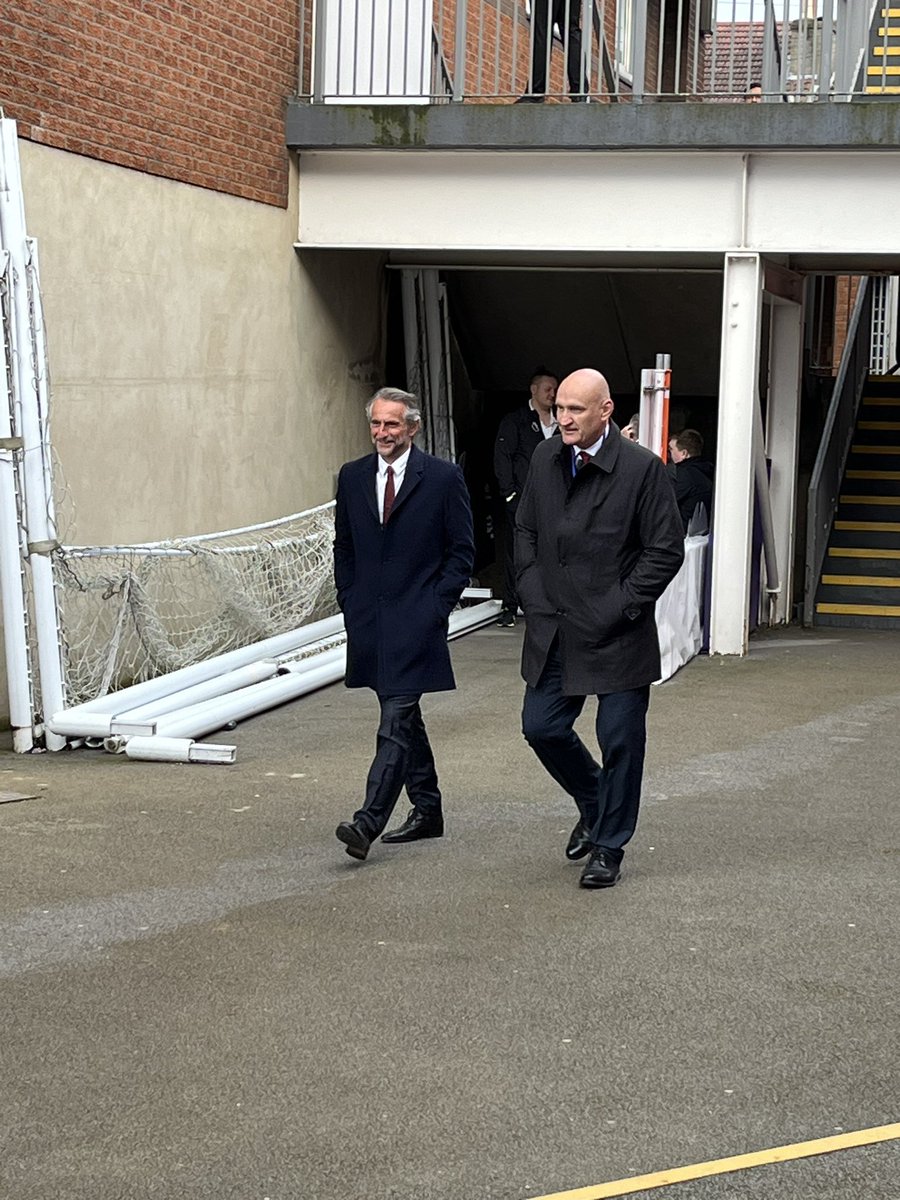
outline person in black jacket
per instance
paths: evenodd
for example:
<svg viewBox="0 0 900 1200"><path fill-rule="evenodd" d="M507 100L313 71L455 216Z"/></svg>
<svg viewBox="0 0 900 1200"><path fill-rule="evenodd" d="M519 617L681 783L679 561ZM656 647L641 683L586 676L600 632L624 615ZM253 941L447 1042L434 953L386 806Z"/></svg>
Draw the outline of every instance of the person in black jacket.
<svg viewBox="0 0 900 1200"><path fill-rule="evenodd" d="M700 433L692 429L687 429L669 439L670 462L668 466L685 532L699 503L704 504L707 520L707 529L712 507L714 467L711 462L702 458L704 442Z"/></svg>
<svg viewBox="0 0 900 1200"><path fill-rule="evenodd" d="M503 539L504 568L505 572L503 607L496 624L505 627L515 627L518 602L515 580L514 541L517 508L527 475L532 455L537 446L558 431L553 409L558 381L555 375L541 367L536 370L530 382L530 398L527 406L508 413L500 422L494 449L494 468L500 495L504 505L506 517Z"/></svg>
<svg viewBox="0 0 900 1200"><path fill-rule="evenodd" d="M580 814L564 852L571 861L590 855L579 882L586 888L608 888L618 881L624 850L636 827L642 783L650 686L660 675L660 653L654 606L684 559L684 537L674 497L662 462L654 453L622 437L611 418L613 404L606 379L596 370L582 368L561 381L556 408L561 436L537 448L518 511L516 546L519 592L527 621L521 669L527 686L522 717L522 733L549 774L573 799ZM596 735L602 755L600 766L573 728L588 696L597 695Z"/></svg>

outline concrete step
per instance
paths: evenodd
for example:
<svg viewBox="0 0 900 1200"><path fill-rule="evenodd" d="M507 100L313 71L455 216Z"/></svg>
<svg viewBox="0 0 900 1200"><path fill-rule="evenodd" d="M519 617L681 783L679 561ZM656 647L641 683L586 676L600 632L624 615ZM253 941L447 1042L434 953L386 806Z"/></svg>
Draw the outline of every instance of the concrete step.
<svg viewBox="0 0 900 1200"><path fill-rule="evenodd" d="M823 581L826 574L837 576L855 576L900 579L900 550L888 551L855 547L830 547L827 553L823 569Z"/></svg>
<svg viewBox="0 0 900 1200"><path fill-rule="evenodd" d="M814 623L815 627L857 628L885 630L891 630L900 629L900 615L882 615L877 613L853 611L820 611L817 606L814 616Z"/></svg>

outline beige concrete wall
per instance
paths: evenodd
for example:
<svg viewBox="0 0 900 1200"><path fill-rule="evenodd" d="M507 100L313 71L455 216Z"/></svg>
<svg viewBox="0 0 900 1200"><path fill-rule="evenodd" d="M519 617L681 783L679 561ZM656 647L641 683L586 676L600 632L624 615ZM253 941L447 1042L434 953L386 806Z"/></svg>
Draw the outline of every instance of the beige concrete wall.
<svg viewBox="0 0 900 1200"><path fill-rule="evenodd" d="M22 140L20 148L28 232L38 239L52 381L52 435L68 492L60 506L62 539L68 543L123 543L232 528L288 514L330 500L339 464L370 447L362 405L383 378L383 261L379 252L315 252L301 260L294 249L298 226L298 176L292 167L289 208L283 210L130 171ZM0 653L0 725L8 723L5 677Z"/></svg>
<svg viewBox="0 0 900 1200"><path fill-rule="evenodd" d="M53 384L53 438L74 505L74 527L64 531L66 542L125 542L224 529L281 515L329 500L339 464L368 445L361 404L380 381L383 327L381 261L378 253L328 253L302 262L293 248L298 224L298 179L294 168L288 210L221 195L20 141L28 232L38 238Z"/></svg>

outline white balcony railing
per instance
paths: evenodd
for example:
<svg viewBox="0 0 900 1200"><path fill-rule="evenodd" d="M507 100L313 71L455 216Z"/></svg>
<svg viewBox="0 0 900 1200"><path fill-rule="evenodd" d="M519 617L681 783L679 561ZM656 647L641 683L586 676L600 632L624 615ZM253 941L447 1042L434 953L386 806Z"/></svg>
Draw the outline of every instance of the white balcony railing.
<svg viewBox="0 0 900 1200"><path fill-rule="evenodd" d="M900 65L900 20L876 19L878 0L682 0L657 6L648 0L316 0L313 17L307 14L302 29L300 96L315 101L362 103L510 102L531 93L552 101L568 97L608 103L659 100L796 102L852 99L866 94L886 96L895 90L894 61Z"/></svg>

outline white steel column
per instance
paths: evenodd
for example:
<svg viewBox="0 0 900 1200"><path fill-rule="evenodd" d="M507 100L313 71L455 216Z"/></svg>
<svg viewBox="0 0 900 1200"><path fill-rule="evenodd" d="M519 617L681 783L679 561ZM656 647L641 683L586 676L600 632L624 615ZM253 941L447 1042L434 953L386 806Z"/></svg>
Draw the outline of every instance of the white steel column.
<svg viewBox="0 0 900 1200"><path fill-rule="evenodd" d="M0 232L10 255L14 281L11 318L14 324L16 353L13 366L16 383L19 429L23 442L25 513L35 621L43 722L64 706L59 620L51 556L57 544L52 495L46 490L50 483L48 414L49 394L45 357L45 337L34 241L27 237L15 122L4 121L0 133L5 187L0 194ZM50 731L45 738L48 750L61 750L66 743Z"/></svg>
<svg viewBox="0 0 900 1200"><path fill-rule="evenodd" d="M777 557L781 579L781 590L775 602L775 622L782 625L790 622L791 608L799 433L803 312L801 305L787 302L776 302L772 309L768 411L766 427L766 455L771 460L770 493Z"/></svg>
<svg viewBox="0 0 900 1200"><path fill-rule="evenodd" d="M714 505L710 653L743 655L747 650L754 472L753 457L754 407L758 405L758 388L762 294L762 275L760 255L733 251L725 256L719 399L718 443Z"/></svg>

